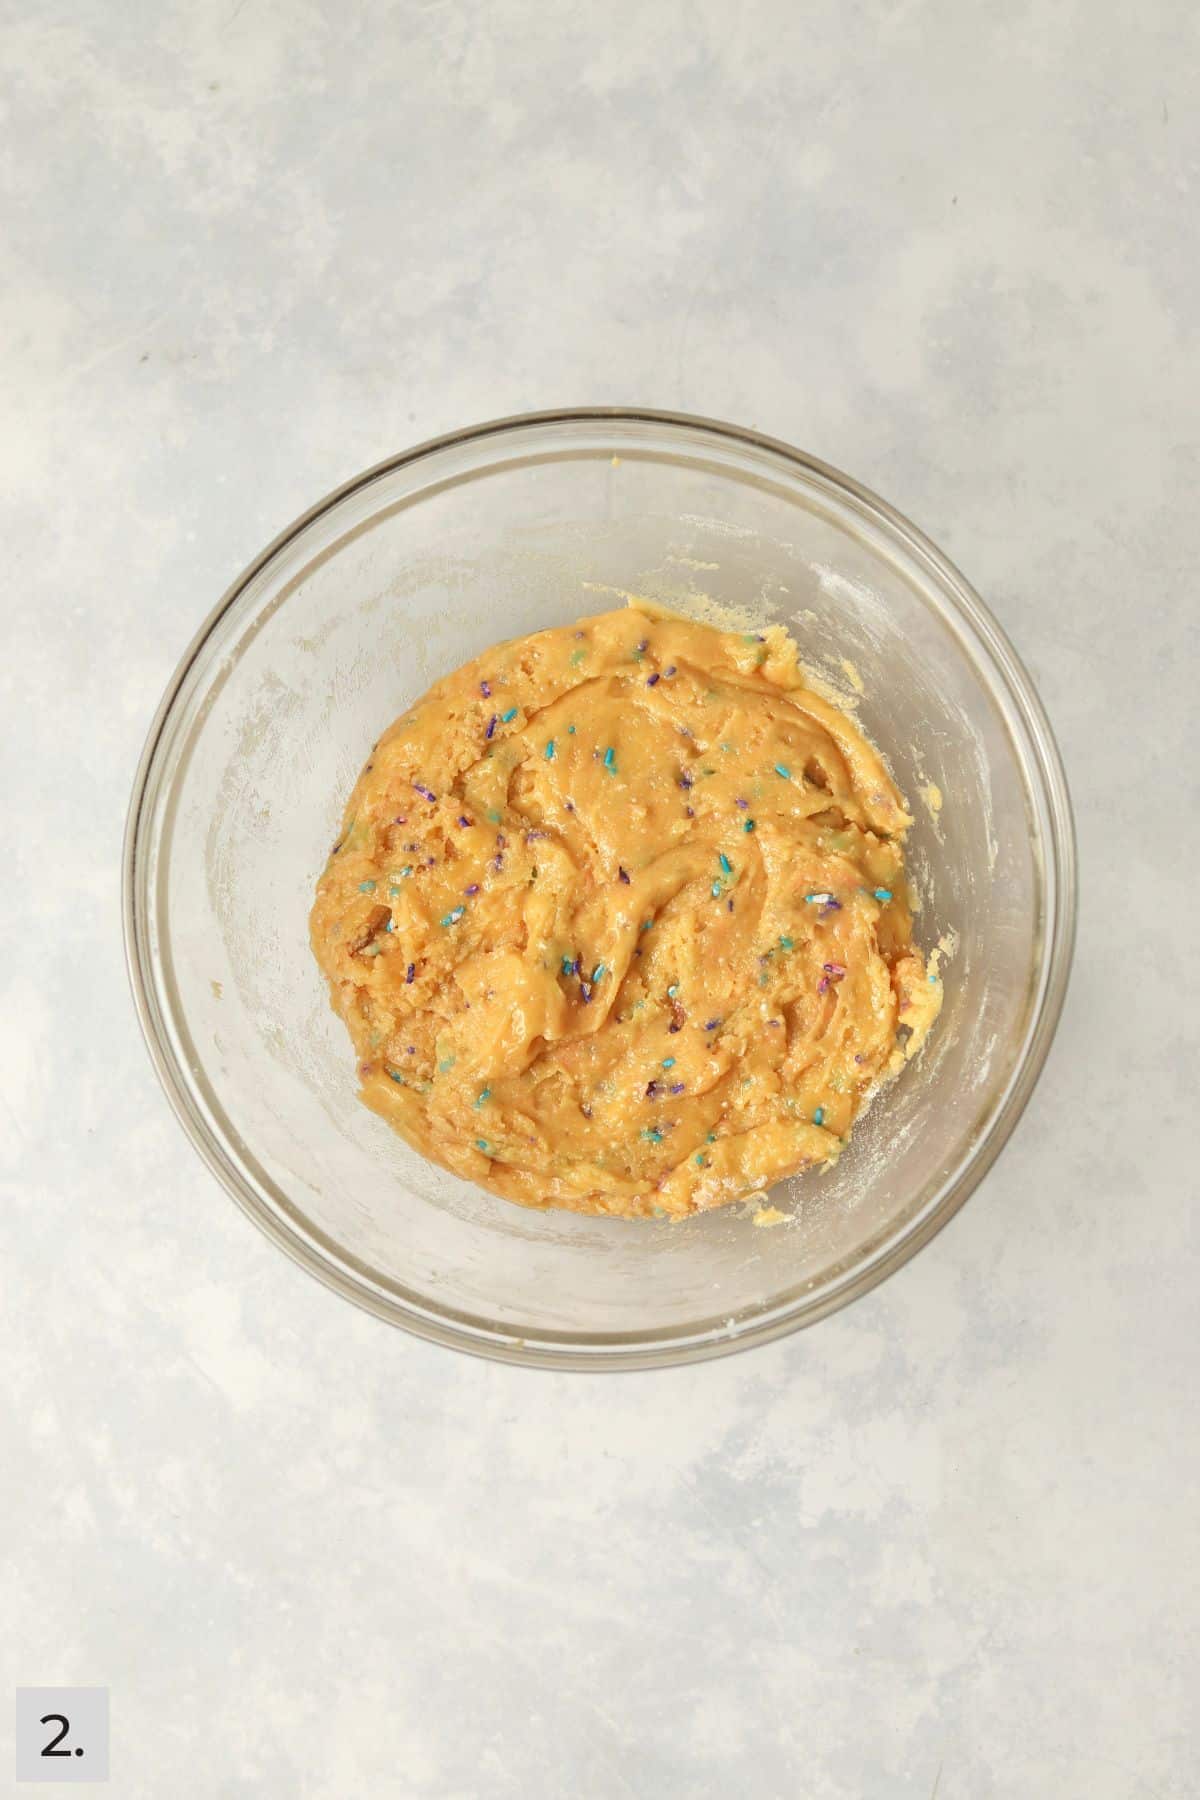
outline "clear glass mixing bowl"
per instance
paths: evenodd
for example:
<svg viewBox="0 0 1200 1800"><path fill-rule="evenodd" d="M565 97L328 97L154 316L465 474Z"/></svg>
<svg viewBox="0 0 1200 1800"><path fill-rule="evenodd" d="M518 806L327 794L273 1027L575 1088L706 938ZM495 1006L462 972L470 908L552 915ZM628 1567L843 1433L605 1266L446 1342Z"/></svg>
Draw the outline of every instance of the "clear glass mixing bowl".
<svg viewBox="0 0 1200 1800"><path fill-rule="evenodd" d="M188 649L156 715L136 778L124 853L126 951L141 1023L164 1088L193 1143L239 1204L303 1266L377 1315L439 1342L516 1362L575 1368L647 1366L719 1354L806 1325L866 1290L913 1254L964 1202L1011 1132L1042 1066L1067 985L1075 912L1073 837L1065 782L1052 735L1027 675L980 599L933 545L892 509L837 471L752 431L666 414L599 409L529 416L466 430L405 453L348 483L284 532L227 592ZM953 932L942 1017L922 1056L876 1098L835 1169L792 1180L772 1197L789 1221L763 1230L741 1206L669 1226L525 1211L465 1184L423 1160L357 1102L354 1057L308 948L306 914L347 793L379 732L437 677L497 641L614 605L630 590L702 614L712 601L790 625L809 664L835 684L861 681L860 720L888 757L917 817L910 844L923 944Z"/></svg>

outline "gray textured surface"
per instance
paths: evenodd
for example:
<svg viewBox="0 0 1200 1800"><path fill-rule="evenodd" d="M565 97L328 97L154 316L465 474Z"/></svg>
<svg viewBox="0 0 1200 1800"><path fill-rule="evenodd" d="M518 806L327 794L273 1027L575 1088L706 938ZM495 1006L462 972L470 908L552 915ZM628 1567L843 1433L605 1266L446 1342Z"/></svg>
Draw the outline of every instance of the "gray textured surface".
<svg viewBox="0 0 1200 1800"><path fill-rule="evenodd" d="M1 1012L3 1683L111 1686L113 1790L124 1796L759 1796L1173 1800L1197 1792L1198 1247L1188 1118L1194 1106L1197 462L1196 25L1187 4L1015 6L909 4L397 5L6 0L0 118L2 683L8 857ZM692 1371L596 1380L532 1375L443 1354L362 1318L291 1267L235 1211L190 1152L158 1093L127 1000L117 928L117 850L131 771L157 695L199 617L261 542L333 484L411 440L484 416L578 400L643 402L753 422L847 467L909 512L966 568L1028 657L1061 737L1079 814L1084 892L1076 974L1057 1048L1015 1141L962 1215L911 1267L845 1314L781 1345Z"/></svg>

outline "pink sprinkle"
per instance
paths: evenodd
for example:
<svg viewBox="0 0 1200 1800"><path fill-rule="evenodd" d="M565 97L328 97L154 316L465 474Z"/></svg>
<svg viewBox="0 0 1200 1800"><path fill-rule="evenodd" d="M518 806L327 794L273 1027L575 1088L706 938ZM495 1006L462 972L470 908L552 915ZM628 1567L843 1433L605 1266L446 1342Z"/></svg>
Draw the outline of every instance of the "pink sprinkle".
<svg viewBox="0 0 1200 1800"><path fill-rule="evenodd" d="M393 823L401 825L407 823L407 817L402 815L394 817Z"/></svg>
<svg viewBox="0 0 1200 1800"><path fill-rule="evenodd" d="M844 977L847 971L843 966L832 962L828 962L823 965L825 973L837 981Z"/></svg>

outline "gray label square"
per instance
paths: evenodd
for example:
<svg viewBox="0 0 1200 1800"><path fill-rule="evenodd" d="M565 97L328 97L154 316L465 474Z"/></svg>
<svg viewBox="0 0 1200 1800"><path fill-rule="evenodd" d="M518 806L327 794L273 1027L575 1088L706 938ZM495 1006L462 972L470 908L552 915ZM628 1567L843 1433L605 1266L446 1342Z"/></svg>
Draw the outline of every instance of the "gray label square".
<svg viewBox="0 0 1200 1800"><path fill-rule="evenodd" d="M18 1688L15 1713L16 1780L22 1782L95 1783L109 1780L109 1690L105 1688L46 1688Z"/></svg>

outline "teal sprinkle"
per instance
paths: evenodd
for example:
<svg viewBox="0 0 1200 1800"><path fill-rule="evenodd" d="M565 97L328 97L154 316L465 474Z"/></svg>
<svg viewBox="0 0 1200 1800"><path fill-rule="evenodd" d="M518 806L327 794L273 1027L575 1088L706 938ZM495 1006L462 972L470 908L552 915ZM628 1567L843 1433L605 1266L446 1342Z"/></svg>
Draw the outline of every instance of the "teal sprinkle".
<svg viewBox="0 0 1200 1800"><path fill-rule="evenodd" d="M697 1165L702 1167L705 1166L705 1158L703 1153L699 1152L695 1155L694 1160Z"/></svg>
<svg viewBox="0 0 1200 1800"><path fill-rule="evenodd" d="M605 751L603 760L605 768L611 772L615 772L615 750L610 746Z"/></svg>
<svg viewBox="0 0 1200 1800"><path fill-rule="evenodd" d="M490 1087L485 1087L480 1093L474 1103L476 1109L480 1108L490 1097L491 1093Z"/></svg>
<svg viewBox="0 0 1200 1800"><path fill-rule="evenodd" d="M732 866L728 858L722 851L719 855L719 863L724 873L728 874L732 872Z"/></svg>
<svg viewBox="0 0 1200 1800"><path fill-rule="evenodd" d="M644 1130L641 1134L643 1138L656 1144L662 1141L663 1135L659 1130L652 1128Z"/></svg>
<svg viewBox="0 0 1200 1800"><path fill-rule="evenodd" d="M654 921L651 919L642 922L640 929L644 932L653 928Z"/></svg>
<svg viewBox="0 0 1200 1800"><path fill-rule="evenodd" d="M597 964L593 971L591 979L593 984L598 983L607 972L607 965L602 962Z"/></svg>
<svg viewBox="0 0 1200 1800"><path fill-rule="evenodd" d="M370 893L375 891L377 883L373 880L365 880L359 884L359 891L365 893Z"/></svg>
<svg viewBox="0 0 1200 1800"><path fill-rule="evenodd" d="M575 735L576 732L576 728L574 724L570 724L567 729L568 729L568 735Z"/></svg>
<svg viewBox="0 0 1200 1800"><path fill-rule="evenodd" d="M555 754L555 743L554 739L549 739L546 745L544 754L546 761L553 761Z"/></svg>
<svg viewBox="0 0 1200 1800"><path fill-rule="evenodd" d="M662 1060L661 1067L666 1070L675 1066L676 1059L672 1056Z"/></svg>
<svg viewBox="0 0 1200 1800"><path fill-rule="evenodd" d="M385 931L389 933L394 932L394 921L389 917L385 926Z"/></svg>
<svg viewBox="0 0 1200 1800"><path fill-rule="evenodd" d="M720 880L713 881L710 892L713 897L720 897L722 890Z"/></svg>
<svg viewBox="0 0 1200 1800"><path fill-rule="evenodd" d="M499 824L501 819L501 813L496 809L493 808L488 810L487 815L488 822L495 824Z"/></svg>
<svg viewBox="0 0 1200 1800"><path fill-rule="evenodd" d="M824 1108L818 1107L814 1112L812 1122L818 1127L823 1125L824 1121Z"/></svg>
<svg viewBox="0 0 1200 1800"><path fill-rule="evenodd" d="M794 947L794 940L790 937L782 935L779 939L779 947L785 951L791 951Z"/></svg>
<svg viewBox="0 0 1200 1800"><path fill-rule="evenodd" d="M395 885L390 885L388 891L389 897L394 899L399 896L400 888Z"/></svg>
<svg viewBox="0 0 1200 1800"><path fill-rule="evenodd" d="M667 987L667 996L673 998L678 992L678 984L673 984Z"/></svg>
<svg viewBox="0 0 1200 1800"><path fill-rule="evenodd" d="M756 828L756 823L754 819L750 818L743 822L743 831L746 833L753 833Z"/></svg>
<svg viewBox="0 0 1200 1800"><path fill-rule="evenodd" d="M481 1138L475 1140L476 1146L480 1151L486 1155L490 1155L491 1149L489 1142Z"/></svg>
<svg viewBox="0 0 1200 1800"><path fill-rule="evenodd" d="M889 902L893 897L892 891L881 887L874 890L874 897L881 902Z"/></svg>
<svg viewBox="0 0 1200 1800"><path fill-rule="evenodd" d="M501 715L501 723L507 724L516 718L518 709L514 706Z"/></svg>
<svg viewBox="0 0 1200 1800"><path fill-rule="evenodd" d="M387 1072L390 1078L396 1083L400 1085L405 1085L405 1079L403 1075L389 1068Z"/></svg>
<svg viewBox="0 0 1200 1800"><path fill-rule="evenodd" d="M456 1059L453 1055L438 1062L438 1073L448 1073L455 1065Z"/></svg>
<svg viewBox="0 0 1200 1800"><path fill-rule="evenodd" d="M459 905L441 919L440 922L441 926L446 927L456 923L464 916L465 910L465 906Z"/></svg>
<svg viewBox="0 0 1200 1800"><path fill-rule="evenodd" d="M779 763L775 763L774 768L775 772L782 778L787 779L791 779L791 772L786 766Z"/></svg>
<svg viewBox="0 0 1200 1800"><path fill-rule="evenodd" d="M930 984L933 985L937 984L938 978L936 974L931 974L928 978Z"/></svg>
<svg viewBox="0 0 1200 1800"><path fill-rule="evenodd" d="M709 1132L706 1136L706 1142L713 1143L717 1141L715 1133Z"/></svg>
<svg viewBox="0 0 1200 1800"><path fill-rule="evenodd" d="M564 955L561 960L561 973L565 976L571 976L574 971L574 959Z"/></svg>

